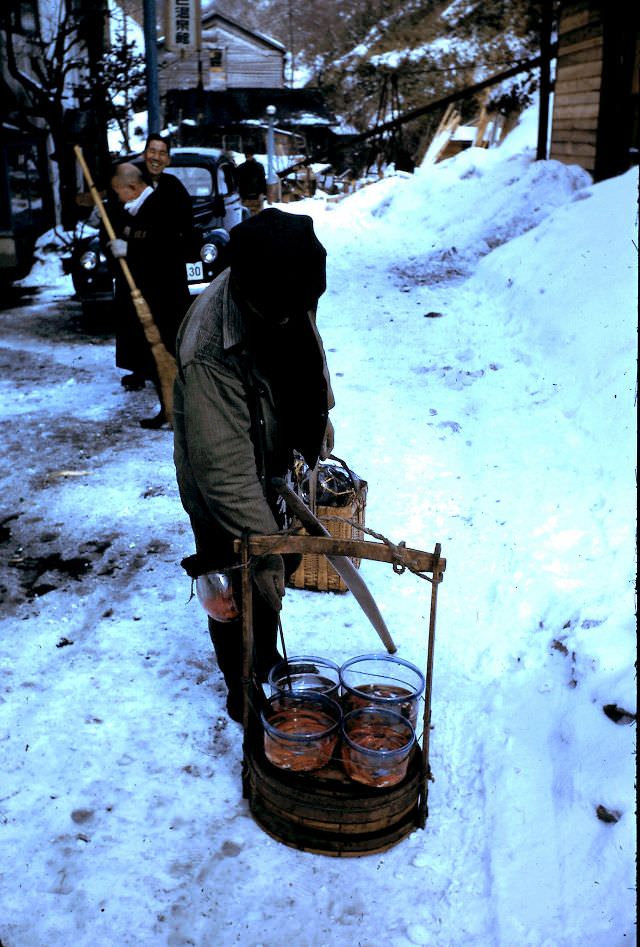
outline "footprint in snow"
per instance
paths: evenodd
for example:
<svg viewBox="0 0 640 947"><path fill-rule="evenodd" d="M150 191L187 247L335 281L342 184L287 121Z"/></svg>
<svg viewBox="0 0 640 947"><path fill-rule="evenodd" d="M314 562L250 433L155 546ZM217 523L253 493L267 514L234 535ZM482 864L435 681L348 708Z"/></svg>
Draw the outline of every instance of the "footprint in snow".
<svg viewBox="0 0 640 947"><path fill-rule="evenodd" d="M453 390L460 390L471 385L485 374L484 370L470 371L464 371L458 370L452 374L444 374L444 380L445 386Z"/></svg>

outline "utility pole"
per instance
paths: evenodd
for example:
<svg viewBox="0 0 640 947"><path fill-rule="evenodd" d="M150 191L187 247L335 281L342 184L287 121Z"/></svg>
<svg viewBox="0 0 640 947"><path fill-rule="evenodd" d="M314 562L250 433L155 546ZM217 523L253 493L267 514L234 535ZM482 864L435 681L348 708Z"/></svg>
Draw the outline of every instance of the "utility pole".
<svg viewBox="0 0 640 947"><path fill-rule="evenodd" d="M553 25L553 14L554 0L542 0L540 32L540 90L538 132L536 160L543 160L547 159L547 147L549 116L549 106L551 87L551 37Z"/></svg>
<svg viewBox="0 0 640 947"><path fill-rule="evenodd" d="M146 82L148 117L148 133L160 133L160 106L158 78L157 31L157 23L156 4L155 0L143 0L144 37L145 41L146 71Z"/></svg>
<svg viewBox="0 0 640 947"><path fill-rule="evenodd" d="M289 31L290 53L290 84L292 89L294 86L295 67L294 48L294 33L293 10L292 0L288 0L288 19Z"/></svg>
<svg viewBox="0 0 640 947"><path fill-rule="evenodd" d="M76 6L79 12L78 37L83 43L86 51L88 77L88 95L83 99L81 108L85 110L87 134L87 140L83 143L89 147L95 173L101 178L107 175L110 164L110 158L107 134L108 119L107 112L107 90L102 73L101 64L108 47L109 30L108 25L109 12L107 0L84 0Z"/></svg>

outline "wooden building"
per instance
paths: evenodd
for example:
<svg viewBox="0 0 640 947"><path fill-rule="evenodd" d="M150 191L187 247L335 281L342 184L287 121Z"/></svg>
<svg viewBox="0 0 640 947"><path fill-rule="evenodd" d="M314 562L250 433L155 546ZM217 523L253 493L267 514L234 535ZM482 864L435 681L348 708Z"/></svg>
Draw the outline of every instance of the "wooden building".
<svg viewBox="0 0 640 947"><path fill-rule="evenodd" d="M199 48L191 50L169 50L161 43L159 47L159 81L160 93L163 98L169 90L183 90L199 88L205 91L220 92L235 89L281 89L284 85L284 71L285 47L277 41L247 28L226 16L215 11L202 17Z"/></svg>
<svg viewBox="0 0 640 947"><path fill-rule="evenodd" d="M273 107L277 150L283 154L300 154L316 148L327 149L337 119L328 110L322 93L315 88L292 89L284 86L285 47L277 41L245 27L224 14L211 12L204 15L198 28L193 31L192 49L180 49L171 41L159 45L159 81L164 123L176 127L176 139L183 145L210 145L236 151L251 147L258 152L266 151L267 107Z"/></svg>
<svg viewBox="0 0 640 947"><path fill-rule="evenodd" d="M639 136L638 132L639 96L638 82L640 42L638 28L638 5L620 0L561 0L559 13L557 65L549 157L566 163L579 164L597 181L622 173L638 161Z"/></svg>

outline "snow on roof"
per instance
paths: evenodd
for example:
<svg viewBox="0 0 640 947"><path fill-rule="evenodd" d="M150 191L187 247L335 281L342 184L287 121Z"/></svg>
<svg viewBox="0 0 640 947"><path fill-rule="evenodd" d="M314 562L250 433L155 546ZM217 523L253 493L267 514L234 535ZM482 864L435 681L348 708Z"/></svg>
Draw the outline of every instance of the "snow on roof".
<svg viewBox="0 0 640 947"><path fill-rule="evenodd" d="M331 126L333 123L329 119L310 112L292 113L288 120L297 125L324 125Z"/></svg>
<svg viewBox="0 0 640 947"><path fill-rule="evenodd" d="M272 37L250 28L242 24L225 14L213 10L202 16L202 35L204 37L215 28L212 24L218 19L223 24L228 24L239 31L257 39L281 51L286 51L285 45Z"/></svg>

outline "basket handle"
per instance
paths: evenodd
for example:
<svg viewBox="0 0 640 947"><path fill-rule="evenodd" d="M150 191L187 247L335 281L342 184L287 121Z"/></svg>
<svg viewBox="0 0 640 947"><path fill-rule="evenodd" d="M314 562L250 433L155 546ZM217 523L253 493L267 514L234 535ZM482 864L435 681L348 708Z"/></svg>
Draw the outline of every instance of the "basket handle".
<svg viewBox="0 0 640 947"><path fill-rule="evenodd" d="M357 492L357 486L355 481L353 477L353 473L348 466L346 462L342 459L333 454L329 454L327 459L330 459L336 461L341 464L345 471L351 483L353 490Z"/></svg>
<svg viewBox="0 0 640 947"><path fill-rule="evenodd" d="M316 509L317 487L320 462L318 461L309 476L309 507L315 515ZM333 454L329 454L326 459L338 462L344 469L349 479L353 491L357 493L357 487L352 472L345 461Z"/></svg>

